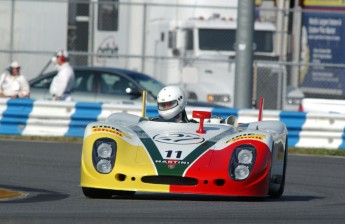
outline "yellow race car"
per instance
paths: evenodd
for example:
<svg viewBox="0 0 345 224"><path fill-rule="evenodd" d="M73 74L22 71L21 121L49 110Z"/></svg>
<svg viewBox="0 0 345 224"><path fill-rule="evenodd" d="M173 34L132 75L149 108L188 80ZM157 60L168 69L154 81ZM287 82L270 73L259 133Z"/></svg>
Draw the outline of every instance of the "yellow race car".
<svg viewBox="0 0 345 224"><path fill-rule="evenodd" d="M136 192L160 192L215 195L236 196L263 196L280 197L284 191L287 156L287 130L285 124L279 121L258 121L249 123L237 124L236 119L232 118L219 123L210 122L212 116L210 112L193 111L193 116L200 123L180 123L153 121L145 117L124 113L113 113L105 122L95 122L88 125L85 131L81 161L81 185L84 195L91 198L103 198L115 195L132 195Z"/></svg>

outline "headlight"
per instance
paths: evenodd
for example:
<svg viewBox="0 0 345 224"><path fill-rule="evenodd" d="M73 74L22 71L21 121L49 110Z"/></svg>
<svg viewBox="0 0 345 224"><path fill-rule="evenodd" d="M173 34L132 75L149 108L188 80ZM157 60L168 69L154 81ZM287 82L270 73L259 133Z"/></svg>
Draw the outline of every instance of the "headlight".
<svg viewBox="0 0 345 224"><path fill-rule="evenodd" d="M290 104L296 105L300 105L302 100L301 98L287 98L287 103Z"/></svg>
<svg viewBox="0 0 345 224"><path fill-rule="evenodd" d="M249 177L251 171L254 165L255 161L256 153L256 149L251 145L241 145L235 149L233 153L230 161L229 172L230 177L235 180L243 180Z"/></svg>
<svg viewBox="0 0 345 224"><path fill-rule="evenodd" d="M248 164L252 163L253 158L253 154L252 151L246 149L242 149L238 154L238 162L242 164Z"/></svg>
<svg viewBox="0 0 345 224"><path fill-rule="evenodd" d="M235 173L235 178L238 180L242 180L246 179L249 175L250 172L248 167L244 165L238 165L235 169L234 175Z"/></svg>
<svg viewBox="0 0 345 224"><path fill-rule="evenodd" d="M211 94L207 95L207 101L210 103L219 103L230 102L230 95L226 94Z"/></svg>
<svg viewBox="0 0 345 224"><path fill-rule="evenodd" d="M97 155L102 158L109 158L111 156L112 152L112 148L110 144L106 143L101 143L97 148Z"/></svg>
<svg viewBox="0 0 345 224"><path fill-rule="evenodd" d="M107 138L101 138L97 140L96 140L93 145L93 152L92 154L93 164L95 168L99 173L106 174L111 172L115 164L117 148L117 144L116 143L113 139Z"/></svg>
<svg viewBox="0 0 345 224"><path fill-rule="evenodd" d="M102 160L99 160L96 167L98 172L106 174L107 173L109 173L112 169L112 165L110 161L105 159L100 159Z"/></svg>

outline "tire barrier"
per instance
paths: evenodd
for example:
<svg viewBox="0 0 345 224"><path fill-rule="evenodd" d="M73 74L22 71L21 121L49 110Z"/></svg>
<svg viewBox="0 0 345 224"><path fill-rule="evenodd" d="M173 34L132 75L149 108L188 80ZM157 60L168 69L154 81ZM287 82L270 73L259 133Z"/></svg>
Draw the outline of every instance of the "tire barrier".
<svg viewBox="0 0 345 224"><path fill-rule="evenodd" d="M38 100L22 99L0 99L0 135L48 136L57 137L83 137L84 129L88 123L95 121L101 121L106 119L111 113L120 112L130 113L141 116L141 105L113 104L73 102L42 101ZM263 120L279 120L285 123L289 132L289 147L308 148L345 149L345 137L344 133L345 121L345 115L339 114L321 113L290 112L270 110L264 110L263 115ZM190 119L193 110L199 110L210 111L213 116L217 116L225 118L231 115L238 116L238 123L246 123L258 120L258 111L249 109L243 110L200 107L187 107L186 110ZM148 105L146 109L146 116L151 117L158 115L157 109L155 105Z"/></svg>

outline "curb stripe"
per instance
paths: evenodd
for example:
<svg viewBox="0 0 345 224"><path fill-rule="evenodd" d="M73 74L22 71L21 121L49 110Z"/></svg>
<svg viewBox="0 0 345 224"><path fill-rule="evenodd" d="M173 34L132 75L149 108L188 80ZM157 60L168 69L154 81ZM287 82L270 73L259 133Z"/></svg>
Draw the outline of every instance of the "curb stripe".
<svg viewBox="0 0 345 224"><path fill-rule="evenodd" d="M211 111L212 115L215 115L223 117L225 119L230 116L232 115L238 117L238 114L239 110L235 109L229 109L217 108L213 108Z"/></svg>
<svg viewBox="0 0 345 224"><path fill-rule="evenodd" d="M149 117L155 117L159 115L158 113L157 106L147 105L146 110L146 116Z"/></svg>
<svg viewBox="0 0 345 224"><path fill-rule="evenodd" d="M7 104L7 107L2 114L2 117L0 121L0 133L2 134L15 135L21 135L25 127L30 114L32 110L34 101L29 99L9 99L6 104Z"/></svg>
<svg viewBox="0 0 345 224"><path fill-rule="evenodd" d="M98 120L98 116L101 114L102 110L102 103L86 103L82 102L84 103L76 103L75 108L75 112L71 117L71 119L67 133L63 136L68 137L83 137L85 129L85 128L89 123L94 122Z"/></svg>
<svg viewBox="0 0 345 224"><path fill-rule="evenodd" d="M341 143L338 147L338 149L345 150L345 133L344 135L345 131L345 127L343 130L343 133L341 137L342 138L342 142Z"/></svg>
<svg viewBox="0 0 345 224"><path fill-rule="evenodd" d="M117 112L133 113L139 115L141 106L126 107L122 105L115 105L98 103L50 102L43 103L29 99L6 99L4 98L0 100L0 134L5 135L49 135L70 137L83 137L85 128L90 123L96 121L103 121L110 113ZM309 113L303 112L295 112L266 110L264 113L264 120L279 120L285 124L288 130L290 147L312 147L317 148L324 147L332 149L345 149L345 117L342 115ZM225 118L231 115L236 116L241 123L246 123L257 120L257 111L248 109L242 110L218 108L211 108L189 107L187 111L188 116L191 120L190 113L194 110L203 110L212 112L212 116L219 116ZM148 117L153 117L158 116L157 106L148 104L146 113ZM327 131L327 137L321 133ZM37 109L35 103L38 102ZM46 104L47 110L44 109Z"/></svg>
<svg viewBox="0 0 345 224"><path fill-rule="evenodd" d="M291 147L296 147L298 143L300 140L300 133L302 132L302 128L306 121L306 113L302 112L281 112L279 116L279 120L285 124L288 130L288 146Z"/></svg>

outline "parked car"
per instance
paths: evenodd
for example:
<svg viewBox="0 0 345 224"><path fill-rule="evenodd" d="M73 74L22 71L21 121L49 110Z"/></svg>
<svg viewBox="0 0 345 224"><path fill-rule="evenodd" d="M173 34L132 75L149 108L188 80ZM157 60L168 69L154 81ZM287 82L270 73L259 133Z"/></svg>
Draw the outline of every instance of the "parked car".
<svg viewBox="0 0 345 224"><path fill-rule="evenodd" d="M75 86L72 95L74 101L79 102L92 102L115 103L124 103L128 104L141 103L141 97L144 90L148 91L147 100L148 104L156 104L156 98L159 92L164 86L162 83L145 74L129 70L110 67L74 67L75 77ZM31 90L30 98L38 100L51 100L51 96L49 92L49 88L53 78L57 73L57 71L53 71L34 78L29 81ZM193 101L189 101L188 105L192 106L213 107L224 107L219 105Z"/></svg>

